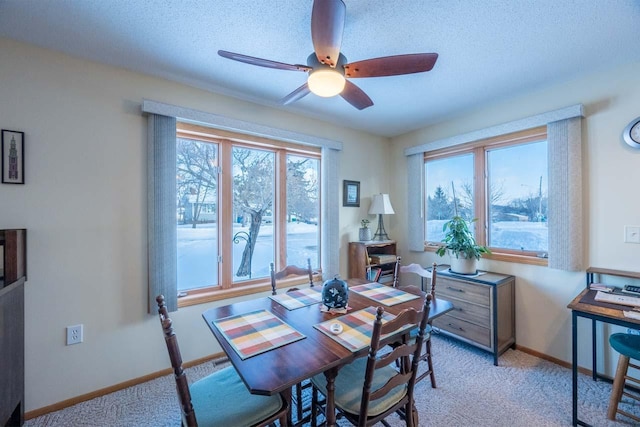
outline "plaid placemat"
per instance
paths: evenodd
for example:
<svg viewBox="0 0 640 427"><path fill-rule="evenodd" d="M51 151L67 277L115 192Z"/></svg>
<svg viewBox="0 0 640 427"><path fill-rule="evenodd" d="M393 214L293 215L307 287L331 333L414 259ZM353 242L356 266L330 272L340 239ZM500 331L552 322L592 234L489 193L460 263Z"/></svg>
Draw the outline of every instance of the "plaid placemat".
<svg viewBox="0 0 640 427"><path fill-rule="evenodd" d="M267 310L259 310L241 315L235 315L212 322L215 327L220 331L243 360L248 358L302 339L307 337L285 323Z"/></svg>
<svg viewBox="0 0 640 427"><path fill-rule="evenodd" d="M391 306L408 301L419 298L420 296L378 283L371 283L360 285L350 288L350 291L358 293L368 298L387 306Z"/></svg>
<svg viewBox="0 0 640 427"><path fill-rule="evenodd" d="M376 308L369 307L364 309L327 321L314 325L314 327L353 352L370 345L373 325L376 315ZM331 333L330 326L335 323L341 324L343 331L338 335ZM395 318L395 315L385 312L383 315L383 324Z"/></svg>
<svg viewBox="0 0 640 427"><path fill-rule="evenodd" d="M274 295L270 296L271 299L279 303L289 310L292 310L303 307L321 302L322 298L321 291L315 288L307 288L293 291L289 291L283 294Z"/></svg>

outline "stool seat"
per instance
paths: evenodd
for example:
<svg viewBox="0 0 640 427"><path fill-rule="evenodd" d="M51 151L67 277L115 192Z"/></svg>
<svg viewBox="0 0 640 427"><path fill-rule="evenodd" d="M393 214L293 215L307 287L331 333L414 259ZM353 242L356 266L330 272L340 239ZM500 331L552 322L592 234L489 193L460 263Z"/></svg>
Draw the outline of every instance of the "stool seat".
<svg viewBox="0 0 640 427"><path fill-rule="evenodd" d="M620 409L619 405L622 401L623 396L636 401L640 401L640 397L636 392L632 394L629 382L636 383L633 386L636 391L639 388L640 380L628 375L628 368L640 369L639 365L631 363L631 359L636 360L640 360L640 336L624 333L615 333L610 336L609 341L610 345L619 353L618 364L615 375L612 388L607 415L608 419L615 420L617 413L632 419L637 422L640 422L640 417Z"/></svg>
<svg viewBox="0 0 640 427"><path fill-rule="evenodd" d="M627 356L632 359L640 360L640 335L633 335L625 333L615 333L610 336L609 341L611 346L619 353Z"/></svg>

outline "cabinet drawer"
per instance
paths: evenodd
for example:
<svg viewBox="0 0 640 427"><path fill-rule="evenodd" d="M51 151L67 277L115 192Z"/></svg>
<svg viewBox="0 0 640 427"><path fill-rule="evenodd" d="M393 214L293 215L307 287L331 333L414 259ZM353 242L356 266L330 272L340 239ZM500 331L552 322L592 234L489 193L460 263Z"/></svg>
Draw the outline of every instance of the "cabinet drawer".
<svg viewBox="0 0 640 427"><path fill-rule="evenodd" d="M478 344L488 349L491 349L491 336L490 329L482 327L477 325L454 317L448 314L434 320L433 326L440 329L451 333L457 336Z"/></svg>
<svg viewBox="0 0 640 427"><path fill-rule="evenodd" d="M478 304L489 306L490 302L491 289L489 286L472 283L453 280L440 276L438 276L436 282L436 296L442 296L445 300L448 297L459 299Z"/></svg>
<svg viewBox="0 0 640 427"><path fill-rule="evenodd" d="M442 296L454 305L454 309L447 314L450 316L489 328L491 324L491 314L489 306L470 303L467 301L452 297L447 297Z"/></svg>

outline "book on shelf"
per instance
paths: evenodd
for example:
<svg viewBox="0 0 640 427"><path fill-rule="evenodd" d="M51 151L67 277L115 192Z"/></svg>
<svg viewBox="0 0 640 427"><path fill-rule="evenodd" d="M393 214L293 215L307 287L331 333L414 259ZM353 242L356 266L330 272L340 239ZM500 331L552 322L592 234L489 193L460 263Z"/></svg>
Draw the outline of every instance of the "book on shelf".
<svg viewBox="0 0 640 427"><path fill-rule="evenodd" d="M372 282L377 282L380 277L382 269L376 267L372 267L368 269L367 274L367 280L371 281Z"/></svg>
<svg viewBox="0 0 640 427"><path fill-rule="evenodd" d="M380 254L370 255L371 263L378 264L385 264L392 263L396 262L396 255L382 254Z"/></svg>

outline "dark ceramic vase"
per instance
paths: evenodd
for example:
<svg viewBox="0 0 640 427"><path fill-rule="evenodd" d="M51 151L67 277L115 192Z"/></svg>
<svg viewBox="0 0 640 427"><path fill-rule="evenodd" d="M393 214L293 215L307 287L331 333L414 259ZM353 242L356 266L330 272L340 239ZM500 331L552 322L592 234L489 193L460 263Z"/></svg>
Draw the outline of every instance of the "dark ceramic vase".
<svg viewBox="0 0 640 427"><path fill-rule="evenodd" d="M346 281L340 280L337 275L334 279L324 281L322 293L322 300L324 305L329 308L344 308L347 306L348 298L348 286Z"/></svg>

